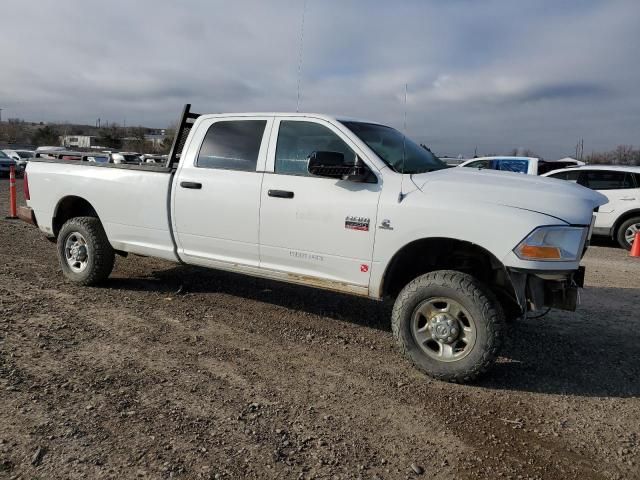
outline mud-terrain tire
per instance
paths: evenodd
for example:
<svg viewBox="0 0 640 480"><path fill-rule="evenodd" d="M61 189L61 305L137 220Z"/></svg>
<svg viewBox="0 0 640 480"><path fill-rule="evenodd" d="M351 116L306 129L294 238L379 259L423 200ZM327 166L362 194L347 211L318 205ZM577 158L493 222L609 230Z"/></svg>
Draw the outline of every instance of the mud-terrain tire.
<svg viewBox="0 0 640 480"><path fill-rule="evenodd" d="M114 251L108 240L100 221L94 217L76 217L69 220L62 226L57 239L57 247L59 262L65 277L75 283L86 286L98 284L108 278L114 266Z"/></svg>
<svg viewBox="0 0 640 480"><path fill-rule="evenodd" d="M619 245L623 248L629 250L631 249L633 239L631 236L631 241L628 240L630 239L629 235L634 234L640 230L640 217L634 217L627 219L624 223L620 224L616 232L616 239Z"/></svg>
<svg viewBox="0 0 640 480"><path fill-rule="evenodd" d="M442 270L425 274L411 281L401 292L395 302L392 314L392 328L394 337L403 355L417 368L431 377L445 381L460 383L470 382L488 370L498 355L505 329L505 318L500 304L491 292L474 277L457 271Z"/></svg>

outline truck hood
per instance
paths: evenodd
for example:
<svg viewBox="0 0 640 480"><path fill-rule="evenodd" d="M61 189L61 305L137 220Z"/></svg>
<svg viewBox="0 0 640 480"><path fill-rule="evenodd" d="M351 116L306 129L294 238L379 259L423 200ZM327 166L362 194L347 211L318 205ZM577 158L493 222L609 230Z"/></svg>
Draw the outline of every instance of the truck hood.
<svg viewBox="0 0 640 480"><path fill-rule="evenodd" d="M467 201L476 204L482 202L517 208L537 212L557 218L570 224L590 224L593 209L608 202L608 198L597 192L567 181L516 173L455 167L433 172L413 175L412 179L417 188L427 195L433 195L441 201L446 198L456 201Z"/></svg>

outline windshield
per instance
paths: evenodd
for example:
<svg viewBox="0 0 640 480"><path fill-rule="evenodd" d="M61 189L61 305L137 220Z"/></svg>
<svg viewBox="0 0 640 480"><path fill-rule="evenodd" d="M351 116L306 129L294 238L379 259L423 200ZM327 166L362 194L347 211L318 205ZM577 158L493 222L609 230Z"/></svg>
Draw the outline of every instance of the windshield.
<svg viewBox="0 0 640 480"><path fill-rule="evenodd" d="M418 145L393 128L381 125L359 122L341 122L356 135L370 148L390 167L397 172L412 174L428 172L448 168L446 164L426 148Z"/></svg>
<svg viewBox="0 0 640 480"><path fill-rule="evenodd" d="M17 151L18 156L21 158L23 158L28 159L33 157L34 156L32 152L22 151Z"/></svg>
<svg viewBox="0 0 640 480"><path fill-rule="evenodd" d="M7 156L4 152L0 150L0 158L6 159L7 158L11 158Z"/></svg>

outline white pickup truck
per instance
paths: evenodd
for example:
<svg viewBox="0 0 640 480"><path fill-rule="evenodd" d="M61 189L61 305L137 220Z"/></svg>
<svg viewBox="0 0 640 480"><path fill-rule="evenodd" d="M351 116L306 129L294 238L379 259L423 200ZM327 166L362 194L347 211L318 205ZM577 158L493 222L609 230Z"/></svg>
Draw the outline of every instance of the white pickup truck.
<svg viewBox="0 0 640 480"><path fill-rule="evenodd" d="M446 167L436 156L389 127L375 123L333 118L325 115L268 113L196 115L186 107L166 166L121 165L36 159L27 166L28 209L20 214L57 243L60 266L68 280L90 286L108 278L117 254L132 253L379 299L395 298L391 328L402 352L419 370L439 379L464 382L487 370L498 354L506 319L548 307L574 310L585 272L578 264L588 244L594 209L607 201L601 194L573 184L517 174Z"/></svg>

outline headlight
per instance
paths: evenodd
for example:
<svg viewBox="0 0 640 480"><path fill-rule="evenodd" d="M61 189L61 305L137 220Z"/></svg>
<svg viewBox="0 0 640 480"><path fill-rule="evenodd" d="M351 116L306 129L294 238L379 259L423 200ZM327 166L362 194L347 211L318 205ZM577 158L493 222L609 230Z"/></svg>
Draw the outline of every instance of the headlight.
<svg viewBox="0 0 640 480"><path fill-rule="evenodd" d="M548 226L537 228L526 237L514 250L514 251L519 258L525 260L548 261L574 261L579 259L582 249L587 229L582 227Z"/></svg>

